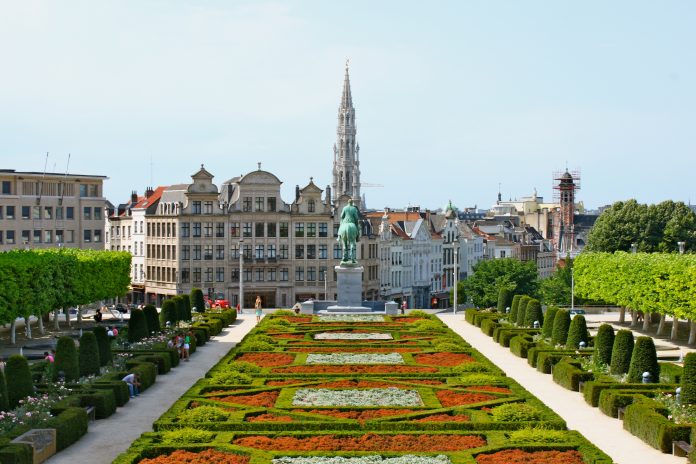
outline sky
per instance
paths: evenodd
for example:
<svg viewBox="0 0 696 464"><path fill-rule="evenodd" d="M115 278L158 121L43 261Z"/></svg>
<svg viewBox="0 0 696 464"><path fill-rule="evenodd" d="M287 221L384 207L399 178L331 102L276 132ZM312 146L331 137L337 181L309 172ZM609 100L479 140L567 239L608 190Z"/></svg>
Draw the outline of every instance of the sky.
<svg viewBox="0 0 696 464"><path fill-rule="evenodd" d="M311 176L322 189L331 183L332 154L345 65L349 57L363 182L383 186L364 188L369 208L419 206L435 210L451 201L458 207L490 208L500 188L504 199L529 196L535 187L546 200L552 198L553 174L568 168L582 172L579 198L589 209L631 198L650 203L671 199L696 202L696 185L693 181L696 153L696 1L464 1L263 1L199 0L65 1L0 0L0 168L43 172L48 151L47 171L65 172L70 152L70 173L106 175L105 195L113 204L127 201L132 190L142 193L146 187L188 182L203 162L218 182L257 169L257 162L283 180L282 199L292 202L295 185L306 186Z"/></svg>

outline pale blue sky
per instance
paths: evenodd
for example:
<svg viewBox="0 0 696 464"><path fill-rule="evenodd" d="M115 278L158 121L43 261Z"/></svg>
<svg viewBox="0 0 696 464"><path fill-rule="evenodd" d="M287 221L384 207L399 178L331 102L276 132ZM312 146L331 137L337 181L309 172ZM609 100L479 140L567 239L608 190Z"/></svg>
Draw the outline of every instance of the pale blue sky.
<svg viewBox="0 0 696 464"><path fill-rule="evenodd" d="M581 198L589 208L632 197L647 203L670 199L696 202L694 167L696 156L696 3L692 1L326 1L45 1L0 1L0 167L42 171L46 151L50 151L49 170L64 171L68 151L72 154L70 172L108 175L106 197L118 204L150 183L152 157L152 185L186 182L202 162L220 181L255 169L257 161L284 181L283 198L291 202L295 184L305 185L311 175L322 188L331 182L331 161L345 60L349 56L364 182L385 184L383 188L366 189L368 207L417 205L436 209L451 199L459 206L489 207L495 199L500 181L504 198L528 195L535 186L541 195L551 198L552 173L567 166L583 170Z"/></svg>

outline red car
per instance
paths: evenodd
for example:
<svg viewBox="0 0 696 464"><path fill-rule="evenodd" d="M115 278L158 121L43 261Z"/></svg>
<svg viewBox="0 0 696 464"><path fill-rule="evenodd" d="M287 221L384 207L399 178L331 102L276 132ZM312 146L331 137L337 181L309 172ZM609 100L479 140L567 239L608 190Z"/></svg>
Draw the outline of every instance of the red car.
<svg viewBox="0 0 696 464"><path fill-rule="evenodd" d="M230 304L228 300L224 298L224 294L220 292L214 294L214 300L207 296L204 296L204 300L207 306L211 308L215 308L226 309L230 308Z"/></svg>

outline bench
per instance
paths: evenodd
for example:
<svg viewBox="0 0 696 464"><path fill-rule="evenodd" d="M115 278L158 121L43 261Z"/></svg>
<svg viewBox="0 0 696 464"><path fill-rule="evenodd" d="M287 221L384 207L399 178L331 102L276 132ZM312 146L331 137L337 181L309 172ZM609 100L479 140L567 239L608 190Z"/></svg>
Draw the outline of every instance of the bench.
<svg viewBox="0 0 696 464"><path fill-rule="evenodd" d="M625 407L619 407L617 410L618 414L618 418L619 420L623 420L625 413Z"/></svg>
<svg viewBox="0 0 696 464"><path fill-rule="evenodd" d="M84 408L87 414L89 421L96 421L96 410L94 406L86 406Z"/></svg>
<svg viewBox="0 0 696 464"><path fill-rule="evenodd" d="M578 384L578 391L583 394L584 390L585 381L579 381Z"/></svg>
<svg viewBox="0 0 696 464"><path fill-rule="evenodd" d="M688 442L682 441L672 441L673 451L673 455L680 457L685 457L694 449Z"/></svg>

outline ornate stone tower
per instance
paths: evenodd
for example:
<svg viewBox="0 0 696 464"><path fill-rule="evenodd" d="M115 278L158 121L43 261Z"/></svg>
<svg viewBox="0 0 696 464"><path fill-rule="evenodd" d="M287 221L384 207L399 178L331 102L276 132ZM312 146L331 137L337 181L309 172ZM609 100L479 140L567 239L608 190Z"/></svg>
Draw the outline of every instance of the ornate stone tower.
<svg viewBox="0 0 696 464"><path fill-rule="evenodd" d="M337 141L333 147L334 156L333 161L333 179L332 186L333 200L335 201L343 195L347 195L353 198L356 205L359 209L361 205L359 158L359 146L356 139L355 110L352 103L348 63L346 65L341 104L338 110Z"/></svg>
<svg viewBox="0 0 696 464"><path fill-rule="evenodd" d="M573 255L575 251L575 228L574 221L576 192L580 187L580 179L579 172L570 173L567 169L563 174L554 176L557 183L554 186L555 193L554 198L560 205L554 219L554 239L557 251L559 252L559 258L569 254Z"/></svg>

